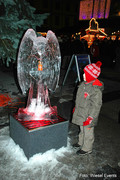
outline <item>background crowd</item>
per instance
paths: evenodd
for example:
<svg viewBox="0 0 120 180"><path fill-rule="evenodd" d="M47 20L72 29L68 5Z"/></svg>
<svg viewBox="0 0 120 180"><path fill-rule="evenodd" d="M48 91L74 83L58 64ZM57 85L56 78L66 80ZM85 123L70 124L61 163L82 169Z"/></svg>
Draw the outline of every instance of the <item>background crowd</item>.
<svg viewBox="0 0 120 180"><path fill-rule="evenodd" d="M104 40L99 40L97 39L93 41L93 43L89 49L88 46L87 41L83 39L81 40L73 40L75 41L68 40L60 43L61 54L62 58L62 64L65 64L64 60L67 64L69 60L73 54L89 54L90 56L91 62L97 62L99 59L102 63L104 68L105 67L109 67L117 69L115 70L120 70L120 39L119 41L117 37L116 40L113 40L105 38ZM65 58L68 57L70 58Z"/></svg>

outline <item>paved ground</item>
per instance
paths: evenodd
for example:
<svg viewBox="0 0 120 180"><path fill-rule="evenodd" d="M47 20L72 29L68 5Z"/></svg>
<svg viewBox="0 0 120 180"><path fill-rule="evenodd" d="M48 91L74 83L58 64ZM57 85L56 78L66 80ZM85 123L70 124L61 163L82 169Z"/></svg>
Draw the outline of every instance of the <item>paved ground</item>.
<svg viewBox="0 0 120 180"><path fill-rule="evenodd" d="M118 165L120 161L120 72L115 72L111 69L104 69L104 71L101 75L100 79L104 82L105 88L103 95L103 105L100 113L98 126L95 129L95 141L94 146L93 153L84 157L77 156L74 150L74 154L72 158L67 156L65 164L70 163L79 169L79 165L83 166L81 172L80 170L78 179L84 179L83 176L89 174L95 170L97 174L103 173L110 174L116 174L115 180L119 176L120 178L120 169ZM70 121L69 127L69 131L68 135L70 139L70 143L71 145L77 142L78 134L79 130L77 126L76 126L71 123L72 107L74 106L74 102L73 98L74 96L75 86L69 84L69 80L63 87L61 86L63 78L62 75L60 81L60 86L54 94L50 95L52 105L57 105L59 114L66 119ZM0 71L0 93L5 94L3 93L8 93L13 98L13 102L18 100L14 99L19 97L22 101L25 99L21 94L17 87L16 82L12 73ZM17 110L13 108L4 107L0 107L0 128L2 128L9 125L9 121L8 114ZM109 177L105 177L101 179L109 179ZM73 157L74 157L75 162L73 162ZM111 175L112 179L114 179Z"/></svg>
<svg viewBox="0 0 120 180"><path fill-rule="evenodd" d="M102 72L100 78L100 79L104 84L103 100L103 104L100 112L98 125L95 129L95 135L94 152L96 157L97 155L97 161L100 161L101 167L104 167L105 171L108 171L112 173L112 172L114 168L118 168L119 170L118 164L120 160L120 72L117 72L113 70L115 69L104 68ZM67 79L65 85L58 89L58 93L54 94L54 98L58 96L59 97L58 106L58 110L61 115L65 118L70 120L71 122L72 113L72 109L74 105L74 93L75 89L70 83L69 78L67 82ZM76 142L78 137L77 134L79 131L78 127L70 123L70 130L71 144L73 144ZM62 94L61 92L62 89Z"/></svg>

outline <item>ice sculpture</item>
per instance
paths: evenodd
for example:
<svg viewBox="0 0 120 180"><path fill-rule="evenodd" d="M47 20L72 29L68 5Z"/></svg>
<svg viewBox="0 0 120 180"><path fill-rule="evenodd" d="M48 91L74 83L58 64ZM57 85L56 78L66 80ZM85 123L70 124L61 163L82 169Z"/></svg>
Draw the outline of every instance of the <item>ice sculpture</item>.
<svg viewBox="0 0 120 180"><path fill-rule="evenodd" d="M59 44L57 39L55 35L52 31L48 31L46 37L40 36L38 37L33 29L28 29L25 34L21 42L18 55L18 64L17 68L18 74L18 78L21 89L24 95L26 93L30 86L31 78L32 75L34 79L38 81L39 79L44 85L48 85L47 86L50 91L55 91L56 88L58 84L59 76L60 72L61 58ZM40 64L42 67L42 69L40 69Z"/></svg>
<svg viewBox="0 0 120 180"><path fill-rule="evenodd" d="M26 94L29 89L28 99L26 108L20 108L18 111L18 119L21 120L25 121L32 120L46 120L57 119L57 108L55 107L51 107L49 98L48 89L51 91L55 91L58 84L60 72L61 58L59 44L57 39L55 35L52 31L48 31L46 37L40 36L38 37L33 29L28 29L23 37L22 41L21 42L18 55L17 68L18 78L19 84L23 94Z"/></svg>

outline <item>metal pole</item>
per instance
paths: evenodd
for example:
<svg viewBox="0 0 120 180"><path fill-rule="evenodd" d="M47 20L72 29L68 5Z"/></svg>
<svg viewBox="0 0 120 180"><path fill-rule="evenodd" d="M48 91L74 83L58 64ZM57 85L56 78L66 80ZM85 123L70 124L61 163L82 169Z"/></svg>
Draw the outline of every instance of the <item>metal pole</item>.
<svg viewBox="0 0 120 180"><path fill-rule="evenodd" d="M75 55L73 54L69 65L66 73L65 76L64 80L62 85L64 85L67 77L72 63Z"/></svg>
<svg viewBox="0 0 120 180"><path fill-rule="evenodd" d="M75 60L77 69L77 73L79 81L80 82L81 81L80 76L79 68L77 58L77 56L75 56Z"/></svg>

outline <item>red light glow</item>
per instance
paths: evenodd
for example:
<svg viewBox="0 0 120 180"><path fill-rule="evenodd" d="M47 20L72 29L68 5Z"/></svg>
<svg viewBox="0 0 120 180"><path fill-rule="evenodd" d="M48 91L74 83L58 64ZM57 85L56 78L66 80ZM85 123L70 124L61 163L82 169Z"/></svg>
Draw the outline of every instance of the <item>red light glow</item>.
<svg viewBox="0 0 120 180"><path fill-rule="evenodd" d="M53 115L53 120L52 118L48 120L31 120L27 121L29 120L24 120L24 121L20 119L19 118L18 113L14 115L14 118L20 122L27 130L32 130L37 128L44 127L50 125L51 125L65 121L66 121L66 120L59 116L58 115L56 116Z"/></svg>

